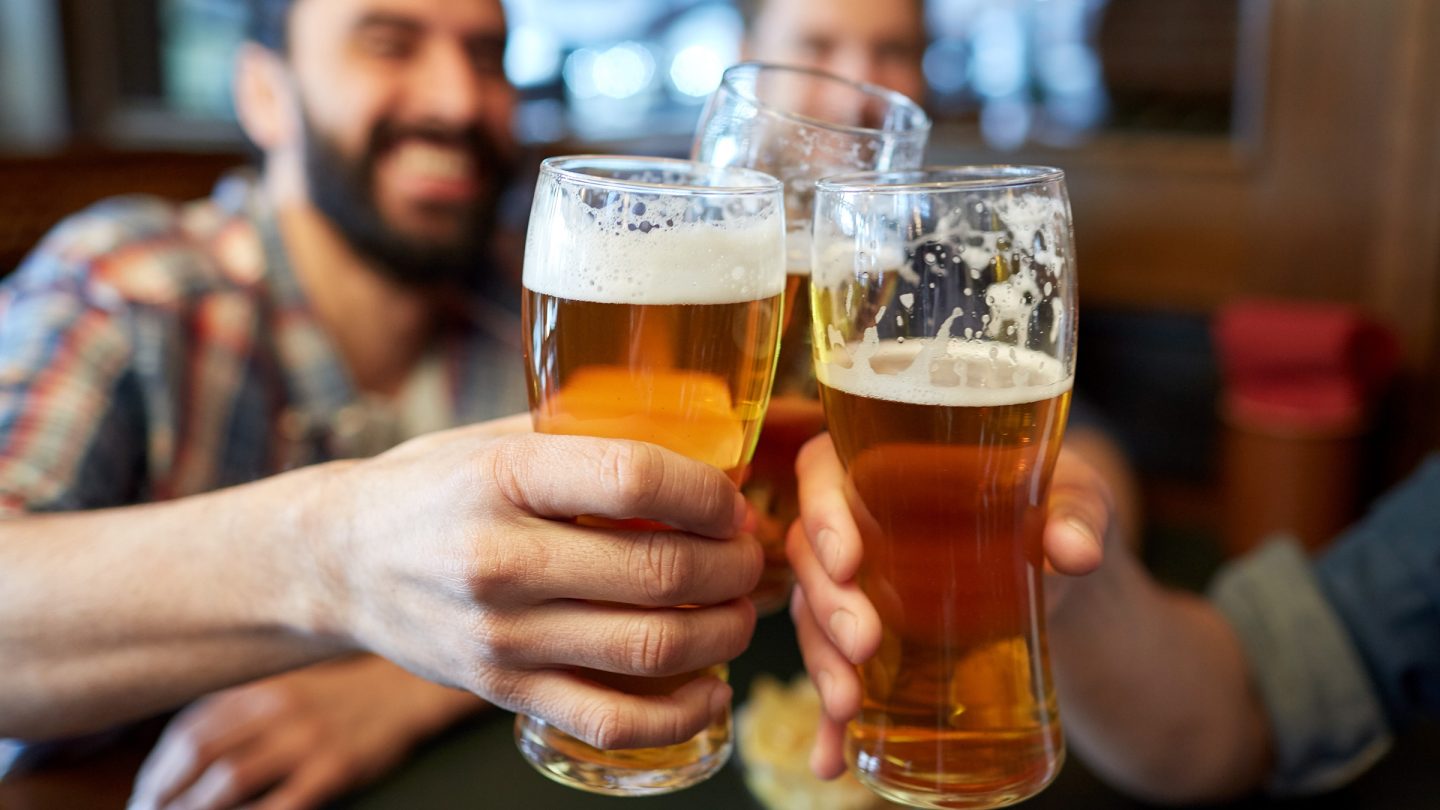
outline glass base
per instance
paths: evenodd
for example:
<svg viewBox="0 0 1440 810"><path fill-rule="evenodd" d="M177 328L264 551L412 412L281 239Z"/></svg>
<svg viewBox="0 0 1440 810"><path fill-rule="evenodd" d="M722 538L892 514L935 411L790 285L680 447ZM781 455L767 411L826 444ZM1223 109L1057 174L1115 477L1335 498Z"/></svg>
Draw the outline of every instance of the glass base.
<svg viewBox="0 0 1440 810"><path fill-rule="evenodd" d="M732 752L730 712L727 708L725 715L689 741L672 746L606 751L589 745L539 719L517 714L515 729L516 743L524 759L543 775L566 786L594 793L617 796L645 796L666 794L684 789L706 780L725 765Z"/></svg>
<svg viewBox="0 0 1440 810"><path fill-rule="evenodd" d="M859 766L853 747L847 746L847 768L866 787L886 800L903 805L920 808L979 810L1008 807L1035 796L1046 788L1058 775L1064 760L1064 748L1057 751L1053 759L1043 767L1023 778L1011 780L1009 784L992 782L987 786L961 777L946 777L935 773L926 779L911 779L911 784L898 784L893 780L883 779ZM924 787L925 782L934 787Z"/></svg>

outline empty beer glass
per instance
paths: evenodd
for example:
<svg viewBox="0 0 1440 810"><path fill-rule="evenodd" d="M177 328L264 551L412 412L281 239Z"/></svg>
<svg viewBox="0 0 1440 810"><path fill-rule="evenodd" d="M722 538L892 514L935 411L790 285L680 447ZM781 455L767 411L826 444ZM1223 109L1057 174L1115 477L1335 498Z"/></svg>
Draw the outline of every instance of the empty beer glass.
<svg viewBox="0 0 1440 810"><path fill-rule="evenodd" d="M900 94L872 85L857 83L817 70L758 63L742 63L727 70L700 119L691 158L713 165L751 167L778 177L785 185L788 255L783 330L774 393L744 491L759 518L756 533L766 551L766 571L752 598L761 614L772 612L785 604L791 580L784 552L784 533L799 511L793 465L800 446L824 427L812 366L808 301L811 217L814 183L822 176L847 172L914 168L920 166L930 127L929 119L916 103Z"/></svg>

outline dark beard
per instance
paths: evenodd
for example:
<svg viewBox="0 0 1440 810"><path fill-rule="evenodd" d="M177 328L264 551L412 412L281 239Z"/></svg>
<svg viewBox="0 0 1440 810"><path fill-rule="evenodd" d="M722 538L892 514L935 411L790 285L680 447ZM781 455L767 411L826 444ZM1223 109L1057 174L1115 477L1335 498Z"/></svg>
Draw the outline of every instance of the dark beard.
<svg viewBox="0 0 1440 810"><path fill-rule="evenodd" d="M364 150L358 159L349 159L305 117L304 170L313 205L334 224L349 244L373 262L378 270L394 281L417 288L458 288L469 291L482 289L490 283L491 263L487 248L495 227L496 202L512 171L494 138L480 128L449 129L436 125L398 126L387 118L373 128ZM462 148L471 156L478 174L490 185L489 192L465 208L458 238L448 243L408 236L391 227L382 217L375 200L374 180L376 163L387 150L405 138L419 138L443 145Z"/></svg>

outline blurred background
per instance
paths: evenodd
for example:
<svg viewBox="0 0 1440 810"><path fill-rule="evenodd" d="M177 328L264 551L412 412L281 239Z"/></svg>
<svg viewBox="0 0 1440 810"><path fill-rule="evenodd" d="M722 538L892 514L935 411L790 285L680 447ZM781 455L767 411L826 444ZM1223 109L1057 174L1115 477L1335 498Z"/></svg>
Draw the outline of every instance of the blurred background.
<svg viewBox="0 0 1440 810"><path fill-rule="evenodd" d="M936 121L930 162L1036 162L1057 165L1069 172L1083 280L1081 388L1114 425L1142 472L1152 533L1211 538L1242 531L1226 525L1227 514L1249 511L1261 495L1298 510L1322 495L1348 515L1440 438L1440 143L1440 2L1411 0L928 0L927 105ZM0 0L0 276L14 267L44 232L62 217L105 195L140 192L181 199L204 195L222 170L248 159L229 102L228 69L244 23L238 0ZM683 155L702 103L739 52L741 21L730 0L507 0L511 31L504 67L523 98L515 126L532 168L545 155L586 150ZM1398 348L1399 374L1373 390L1360 417L1328 424L1226 408L1235 341L1218 348L1215 334L1236 301L1283 299L1279 324L1293 304L1325 304L1386 332ZM1332 470L1331 479L1289 495L1267 486L1270 474L1295 467Z"/></svg>

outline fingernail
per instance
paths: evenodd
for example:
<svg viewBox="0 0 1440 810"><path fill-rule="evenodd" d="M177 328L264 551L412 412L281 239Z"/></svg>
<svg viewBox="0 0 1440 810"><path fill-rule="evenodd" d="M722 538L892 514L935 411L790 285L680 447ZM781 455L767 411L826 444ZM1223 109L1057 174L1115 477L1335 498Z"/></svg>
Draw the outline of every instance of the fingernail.
<svg viewBox="0 0 1440 810"><path fill-rule="evenodd" d="M829 528L823 528L816 534L815 541L816 552L820 563L832 580L837 579L836 571L839 553L839 536L835 531Z"/></svg>
<svg viewBox="0 0 1440 810"><path fill-rule="evenodd" d="M823 704L829 705L830 700L830 692L833 681L833 677L828 671L821 671L816 674L815 678L816 688L820 695Z"/></svg>
<svg viewBox="0 0 1440 810"><path fill-rule="evenodd" d="M1064 519L1064 523L1078 533L1095 547L1100 548L1100 542L1098 537L1092 527L1085 521L1077 516L1072 515Z"/></svg>
<svg viewBox="0 0 1440 810"><path fill-rule="evenodd" d="M727 685L721 684L712 691L709 702L710 715L714 717L718 716L729 707L732 697L732 689Z"/></svg>
<svg viewBox="0 0 1440 810"><path fill-rule="evenodd" d="M838 609L832 613L828 623L831 637L839 647L842 653L853 662L856 643L856 617L846 609Z"/></svg>

